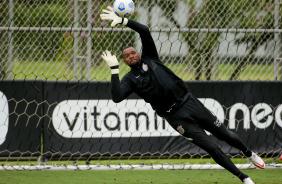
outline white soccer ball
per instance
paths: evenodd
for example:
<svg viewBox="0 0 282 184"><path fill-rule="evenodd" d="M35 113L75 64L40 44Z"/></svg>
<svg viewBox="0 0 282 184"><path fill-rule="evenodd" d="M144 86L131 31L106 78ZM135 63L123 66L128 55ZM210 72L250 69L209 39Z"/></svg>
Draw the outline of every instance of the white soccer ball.
<svg viewBox="0 0 282 184"><path fill-rule="evenodd" d="M133 13L134 9L134 4L132 0L115 0L113 6L115 14L119 16L119 17L126 18L127 18Z"/></svg>

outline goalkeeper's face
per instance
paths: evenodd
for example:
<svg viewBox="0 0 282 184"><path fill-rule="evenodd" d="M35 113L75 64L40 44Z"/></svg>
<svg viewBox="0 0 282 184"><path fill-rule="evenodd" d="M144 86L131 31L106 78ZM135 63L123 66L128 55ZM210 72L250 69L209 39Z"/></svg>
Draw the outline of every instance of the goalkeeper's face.
<svg viewBox="0 0 282 184"><path fill-rule="evenodd" d="M125 64L131 67L133 67L139 65L140 63L141 58L139 53L138 53L134 47L129 47L125 49L124 49L122 53L124 61Z"/></svg>

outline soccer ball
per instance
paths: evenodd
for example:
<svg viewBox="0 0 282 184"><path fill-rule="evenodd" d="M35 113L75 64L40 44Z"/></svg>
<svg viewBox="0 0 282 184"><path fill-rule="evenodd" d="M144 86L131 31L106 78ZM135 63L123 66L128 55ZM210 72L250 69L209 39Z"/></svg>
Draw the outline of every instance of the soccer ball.
<svg viewBox="0 0 282 184"><path fill-rule="evenodd" d="M134 4L132 0L115 0L113 6L115 14L119 16L119 17L126 18L127 18L133 13L134 9Z"/></svg>

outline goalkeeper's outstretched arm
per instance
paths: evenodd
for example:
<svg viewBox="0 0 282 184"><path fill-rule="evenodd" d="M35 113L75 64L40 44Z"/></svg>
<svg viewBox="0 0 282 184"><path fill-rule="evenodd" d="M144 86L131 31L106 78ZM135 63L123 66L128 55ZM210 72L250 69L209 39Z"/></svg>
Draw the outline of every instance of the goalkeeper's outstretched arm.
<svg viewBox="0 0 282 184"><path fill-rule="evenodd" d="M112 100L116 103L120 102L130 95L133 91L131 86L130 84L130 80L126 80L128 79L126 77L121 80L123 81L120 81L119 76L119 64L117 59L115 55L112 55L110 51L105 51L104 53L103 51L102 57L107 63L108 65L111 69L111 88Z"/></svg>
<svg viewBox="0 0 282 184"><path fill-rule="evenodd" d="M130 28L139 33L139 34L141 38L143 48L142 51L142 55L148 56L149 57L153 59L159 60L159 58L155 44L148 27L135 21L124 18L118 17L114 12L113 8L109 6L108 5L107 9L102 10L102 14L100 16L102 20L108 20L112 21L111 26L114 27L118 24L121 24L126 26Z"/></svg>

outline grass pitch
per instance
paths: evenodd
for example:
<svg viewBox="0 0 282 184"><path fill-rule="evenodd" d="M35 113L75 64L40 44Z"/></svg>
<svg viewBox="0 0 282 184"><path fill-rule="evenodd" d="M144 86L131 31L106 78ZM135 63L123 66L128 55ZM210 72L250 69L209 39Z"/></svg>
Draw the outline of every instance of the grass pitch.
<svg viewBox="0 0 282 184"><path fill-rule="evenodd" d="M69 66L66 62L62 61L18 61L13 63L12 76L13 79L36 79L61 81L68 80L74 80L74 68ZM274 69L272 65L261 65L251 64L243 70L238 79L239 80L273 80L274 73ZM111 75L109 68L104 62L99 62L96 66L92 66L91 70L91 81L110 81ZM186 81L194 80L195 76L195 72L191 66L190 67L183 64L178 64L170 63L172 64L165 64L182 79ZM211 80L229 80L230 75L236 66L233 64L221 64L217 66L217 70L213 71L214 75ZM87 75L86 68L81 68L77 68L78 72L78 78L85 80ZM130 69L121 62L120 69L120 77L127 73ZM201 80L205 80L204 75Z"/></svg>
<svg viewBox="0 0 282 184"><path fill-rule="evenodd" d="M81 184L87 183L102 184L237 184L241 183L239 179L227 171L225 170L137 170L117 170L115 171L0 171L0 184L16 183L27 184L33 183L48 184L56 183ZM282 184L282 169L266 169L264 170L254 169L252 170L241 170L251 177L257 184Z"/></svg>

